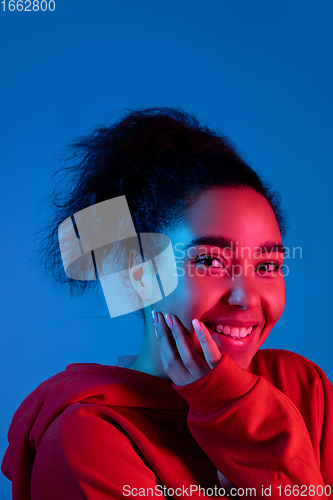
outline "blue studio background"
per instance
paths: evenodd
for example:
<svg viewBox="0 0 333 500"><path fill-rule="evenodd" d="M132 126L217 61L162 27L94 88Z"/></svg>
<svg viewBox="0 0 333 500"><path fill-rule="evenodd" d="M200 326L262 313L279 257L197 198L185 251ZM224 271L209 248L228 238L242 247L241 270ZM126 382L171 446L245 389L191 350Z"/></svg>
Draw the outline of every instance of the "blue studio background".
<svg viewBox="0 0 333 500"><path fill-rule="evenodd" d="M0 136L2 253L1 328L1 377L0 456L5 452L7 430L14 412L22 400L42 381L74 362L116 363L118 355L138 353L142 336L140 320L133 315L110 320L102 294L93 293L74 301L63 291L56 290L30 262L34 234L43 215L39 202L50 190L51 175L57 168L57 154L68 141L108 118L117 117L122 107L179 106L197 115L204 123L219 129L233 140L250 164L282 192L284 206L289 216L291 226L284 244L302 248L303 256L289 261L290 273L286 279L287 301L285 312L264 346L293 350L318 363L333 380L331 357L333 344L330 320L333 296L331 279L332 216L331 199L332 173L332 28L333 2L329 0L281 0L275 3L264 0L183 0L164 2L151 1L55 0L55 12L10 12L0 4L1 75L0 86ZM10 482L0 475L0 499L10 499Z"/></svg>

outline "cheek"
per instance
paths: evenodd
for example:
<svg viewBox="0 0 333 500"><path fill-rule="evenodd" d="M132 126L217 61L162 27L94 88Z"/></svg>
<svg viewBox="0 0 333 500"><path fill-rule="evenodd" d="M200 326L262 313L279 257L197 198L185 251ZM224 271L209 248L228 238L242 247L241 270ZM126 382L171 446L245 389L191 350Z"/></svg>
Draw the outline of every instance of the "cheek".
<svg viewBox="0 0 333 500"><path fill-rule="evenodd" d="M262 297L262 303L264 310L266 316L267 324L272 328L282 315L285 305L285 285L284 280L282 277L278 282L269 287L266 288L265 292Z"/></svg>
<svg viewBox="0 0 333 500"><path fill-rule="evenodd" d="M172 293L160 302L160 310L163 312L168 312L177 316L186 328L190 331L192 331L192 320L196 317L200 316L208 307L208 301L210 296L209 292L210 288L204 285L204 281L200 278L186 275L184 276L178 276L178 286Z"/></svg>

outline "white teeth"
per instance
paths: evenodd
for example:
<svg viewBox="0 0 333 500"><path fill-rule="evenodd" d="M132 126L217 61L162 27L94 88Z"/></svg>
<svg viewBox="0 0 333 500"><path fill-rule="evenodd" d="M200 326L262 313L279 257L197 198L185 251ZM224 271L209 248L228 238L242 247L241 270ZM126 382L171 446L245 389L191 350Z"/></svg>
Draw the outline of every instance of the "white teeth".
<svg viewBox="0 0 333 500"><path fill-rule="evenodd" d="M238 327L230 325L230 326L226 325L224 326L220 324L216 326L212 324L211 323L211 328L219 333L223 333L224 335L228 335L235 339L242 338L244 338L250 334L253 328L253 326L245 327Z"/></svg>
<svg viewBox="0 0 333 500"><path fill-rule="evenodd" d="M240 330L240 337L243 338L247 336L247 328L243 327Z"/></svg>
<svg viewBox="0 0 333 500"><path fill-rule="evenodd" d="M230 335L234 337L239 338L240 334L240 331L238 327L232 327L231 330Z"/></svg>

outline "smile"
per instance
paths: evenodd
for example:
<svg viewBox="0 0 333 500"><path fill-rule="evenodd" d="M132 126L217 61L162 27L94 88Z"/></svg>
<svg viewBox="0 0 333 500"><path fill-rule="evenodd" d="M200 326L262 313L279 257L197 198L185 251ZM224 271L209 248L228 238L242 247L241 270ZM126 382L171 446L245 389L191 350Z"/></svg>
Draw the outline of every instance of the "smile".
<svg viewBox="0 0 333 500"><path fill-rule="evenodd" d="M224 325L220 324L206 323L206 327L207 326L212 330L220 334L236 339L244 338L250 335L256 325L254 325L247 327L239 327L232 325Z"/></svg>

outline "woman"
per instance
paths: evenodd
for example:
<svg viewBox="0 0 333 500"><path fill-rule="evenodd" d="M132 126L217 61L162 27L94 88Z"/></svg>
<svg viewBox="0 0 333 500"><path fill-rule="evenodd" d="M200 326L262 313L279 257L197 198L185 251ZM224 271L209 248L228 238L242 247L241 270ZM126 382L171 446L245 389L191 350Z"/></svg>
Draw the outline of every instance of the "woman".
<svg viewBox="0 0 333 500"><path fill-rule="evenodd" d="M13 481L13 499L116 499L142 496L155 497L250 496L254 498L301 496L328 498L332 496L333 476L331 465L333 454L332 424L333 388L319 367L298 355L285 351L259 349L282 314L284 306L283 245L284 221L275 196L224 138L199 125L193 117L173 109L150 109L130 113L114 125L98 129L73 145L77 162L71 169L70 192L62 196L47 244L47 256L56 277L75 289L85 289L95 282L88 271L98 274L110 308L114 300L108 299L108 277L120 273L123 290L128 291L132 310L139 309L144 317L144 338L141 351L135 359L121 360L117 367L89 364L75 364L43 383L24 401L15 415L9 433L9 446L3 462L3 473ZM155 263L162 250L157 236L163 234L173 245L178 284L175 289L163 294L163 268ZM95 212L108 200L125 200L131 220L111 219L109 231L95 229L103 218ZM113 234L107 246L102 240L84 250L85 241L80 231L88 226L93 234ZM80 237L81 253L71 253L74 229ZM132 223L138 239L138 245L126 230ZM69 278L58 272L63 264ZM57 245L59 224L59 233L62 262ZM149 245L141 243L150 234ZM72 277L92 280L78 281Z"/></svg>

